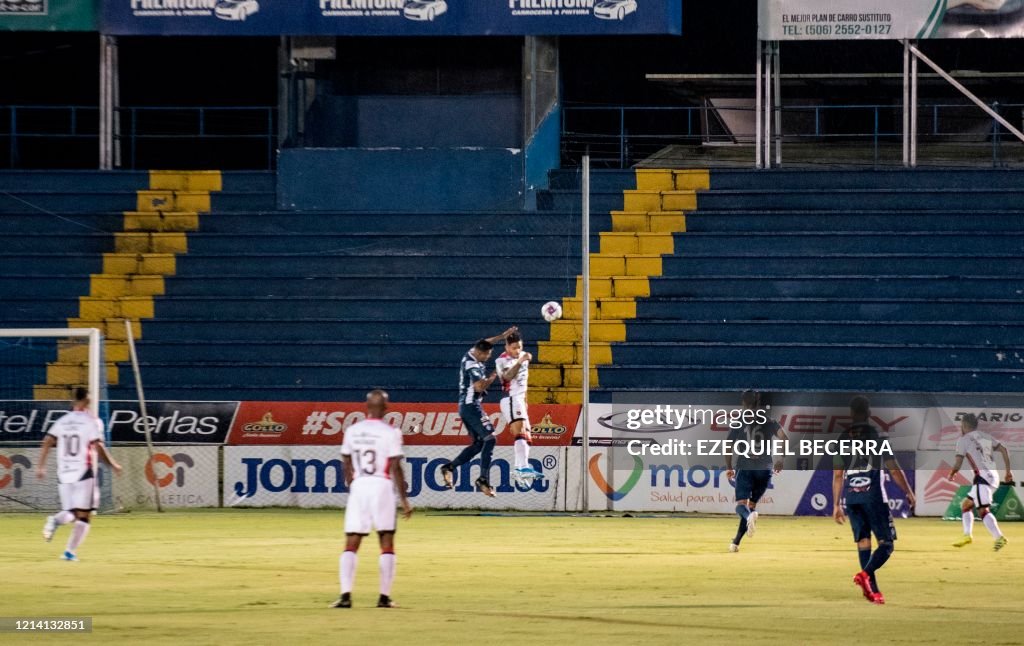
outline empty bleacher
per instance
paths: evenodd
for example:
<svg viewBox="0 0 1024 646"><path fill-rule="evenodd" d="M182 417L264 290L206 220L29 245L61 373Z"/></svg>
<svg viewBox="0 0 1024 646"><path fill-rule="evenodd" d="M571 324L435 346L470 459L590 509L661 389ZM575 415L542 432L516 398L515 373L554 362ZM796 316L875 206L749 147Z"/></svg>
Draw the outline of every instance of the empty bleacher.
<svg viewBox="0 0 1024 646"><path fill-rule="evenodd" d="M945 170L904 172L722 171L711 173L711 190L698 195L698 209L686 217L686 232L674 234L674 252L662 262L662 275L650 278L650 296L637 302L636 318L626 322L626 342L612 345L613 364L599 366L600 386L608 390L733 390L750 386L768 390L802 390L1002 392L1019 390L1024 359L1024 209L1024 175L1018 172ZM600 204L613 206L616 193L636 186L633 172L601 172L595 186ZM572 200L574 177L566 173L550 203Z"/></svg>
<svg viewBox="0 0 1024 646"><path fill-rule="evenodd" d="M598 399L618 390L797 390L1005 392L1018 390L1024 353L1024 175L1014 171L716 171L705 189L649 278L649 292L617 303L610 335L596 352ZM550 352L580 314L571 304L580 267L579 173L553 172L551 189L538 196L538 212L422 213L276 212L273 174L223 173L223 186L187 237L187 253L177 253L156 290L151 312L127 314L142 321L139 351L148 398L156 399L351 400L375 386L390 388L396 401L450 401L454 396L458 359L472 341L517 323L542 362L530 376L539 396L565 400L574 386L574 357ZM90 277L107 271L104 258L126 242L114 240L149 185L146 173L24 173L0 173L0 227L6 243L0 258L0 324L4 327L60 327L85 318L81 298L90 294ZM591 253L598 253L637 178L631 170L593 173ZM122 363L110 396L131 399L135 390L111 319L110 359ZM538 315L541 302L566 298L566 321L549 327ZM19 381L18 366L1 367L13 382Z"/></svg>

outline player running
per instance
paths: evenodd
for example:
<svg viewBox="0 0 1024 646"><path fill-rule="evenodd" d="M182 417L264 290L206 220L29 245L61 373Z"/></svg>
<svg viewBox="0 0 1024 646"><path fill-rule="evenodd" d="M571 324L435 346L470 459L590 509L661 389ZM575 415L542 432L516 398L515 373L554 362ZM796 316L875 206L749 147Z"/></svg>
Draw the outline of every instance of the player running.
<svg viewBox="0 0 1024 646"><path fill-rule="evenodd" d="M87 389L79 386L74 393L73 409L51 425L42 443L36 475L40 481L46 478L46 460L51 449L56 447L60 502L62 511L48 517L41 533L48 543L53 537L58 526L75 522L62 557L65 561L78 561L77 551L89 532L92 513L97 509L100 495L97 479L98 457L107 463L116 474L120 474L122 469L107 450L103 442L104 425L89 409L90 401Z"/></svg>
<svg viewBox="0 0 1024 646"><path fill-rule="evenodd" d="M516 482L528 486L535 478L542 478L543 474L530 467L529 458L529 451L532 438L526 398L529 364L533 354L523 351L522 336L514 332L505 337L505 350L496 361L496 371L503 386L503 394L500 404L501 414L514 439L514 466L513 477Z"/></svg>
<svg viewBox="0 0 1024 646"><path fill-rule="evenodd" d="M411 517L413 510L407 498L407 487L402 466L402 432L382 420L388 406L388 394L382 390L373 390L367 394L367 419L352 425L345 432L341 449L345 478L349 493L345 514L346 547L339 560L341 596L329 608L350 608L352 591L357 567L357 554L362 538L375 528L378 533L380 547L379 568L380 591L377 607L387 608L396 607L390 596L395 570L394 536L396 529L396 492L406 520Z"/></svg>
<svg viewBox="0 0 1024 646"><path fill-rule="evenodd" d="M891 456L837 456L834 461L833 496L833 519L841 525L848 514L862 569L852 579L860 587L867 601L880 605L886 602L878 587L875 574L891 556L897 536L884 487L884 477L880 471L883 465L896 483L904 491L911 510L916 505L915 496L898 462ZM870 402L866 397L858 396L850 401L852 423L840 436L839 440L878 440L880 436L878 429L870 424ZM876 550L871 552L871 537L873 533L877 542ZM843 509L844 489L846 514Z"/></svg>
<svg viewBox="0 0 1024 646"><path fill-rule="evenodd" d="M978 418L973 414L967 414L962 417L961 426L962 435L958 440L955 447L956 459L949 476L950 481L954 479L961 468L965 457L970 463L974 472L973 488L961 504L964 536L952 544L956 547L962 547L973 542L974 508L978 507L978 512L987 529L995 539L994 550L998 551L1005 547L1008 541L1002 533L994 515L990 513L993 492L999 485L992 451L997 450L1002 454L1005 470L1005 481L1012 483L1013 479L1008 450L997 440L988 434L978 430Z"/></svg>
<svg viewBox="0 0 1024 646"><path fill-rule="evenodd" d="M477 489L490 497L497 495L489 482L489 474L491 458L496 441L494 428L488 416L483 410L481 402L489 387L498 377L497 371L486 377L486 363L491 356L494 343L518 331L514 326L499 335L477 341L462 359L459 374L459 414L472 439L472 443L467 447L452 461L440 468L446 488L452 488L454 484L454 473L457 468L471 460L479 453L481 464L481 474L475 482Z"/></svg>
<svg viewBox="0 0 1024 646"><path fill-rule="evenodd" d="M786 436L777 422L768 418L765 424L752 424L730 430L728 439L734 442L740 440L748 442L752 452L759 453L748 457L738 456L735 472L732 467L732 454L726 454L725 459L728 479L735 479L736 512L740 519L737 532L729 547L729 552L738 552L741 541L745 534L754 537L758 515L756 505L770 485L774 465L774 473L780 473L783 466L781 459L773 465L771 456L765 448L765 444L774 439L786 440ZM752 390L746 390L741 397L742 410L764 410L765 402L762 393Z"/></svg>

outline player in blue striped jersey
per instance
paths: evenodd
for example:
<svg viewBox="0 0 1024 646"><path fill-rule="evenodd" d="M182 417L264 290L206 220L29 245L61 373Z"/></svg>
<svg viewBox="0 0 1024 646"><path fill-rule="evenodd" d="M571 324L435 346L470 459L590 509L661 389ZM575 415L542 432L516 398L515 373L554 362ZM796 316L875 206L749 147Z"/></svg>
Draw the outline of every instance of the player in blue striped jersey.
<svg viewBox="0 0 1024 646"><path fill-rule="evenodd" d="M904 492L911 511L915 505L915 496L898 462L892 457L851 455L835 457L833 461L833 518L840 525L849 517L858 552L861 568L852 581L860 587L866 600L875 604L885 604L885 599L878 587L875 573L892 555L897 535L885 489L884 468L893 480ZM878 440L881 436L879 430L870 423L871 413L869 400L863 396L856 396L850 402L851 425L840 435L840 439ZM872 553L872 534L877 542L877 548Z"/></svg>
<svg viewBox="0 0 1024 646"><path fill-rule="evenodd" d="M471 444L464 449L455 459L440 468L447 488L453 488L455 470L480 454L481 468L480 475L475 482L478 490L493 498L495 493L489 482L489 474L491 458L496 441L494 428L482 407L482 400L488 388L498 377L497 372L486 375L486 363L490 358L494 343L517 331L517 327L511 327L500 335L480 340L462 357L459 373L459 414L472 440Z"/></svg>

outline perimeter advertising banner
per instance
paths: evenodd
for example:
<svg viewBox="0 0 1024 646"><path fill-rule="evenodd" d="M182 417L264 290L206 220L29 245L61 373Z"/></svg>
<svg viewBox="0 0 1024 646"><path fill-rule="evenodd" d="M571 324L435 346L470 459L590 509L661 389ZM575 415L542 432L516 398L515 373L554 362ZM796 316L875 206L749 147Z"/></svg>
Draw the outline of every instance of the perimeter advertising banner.
<svg viewBox="0 0 1024 646"><path fill-rule="evenodd" d="M701 395L683 396L687 403L674 402L673 406L690 411L684 424L631 424L628 405L592 404L590 408L591 450L587 468L591 505L595 510L730 513L735 509L735 480L728 478L728 466L718 443L729 436L728 414L739 408L714 399L702 400ZM851 421L848 409L836 406L784 405L770 408L771 415L789 440L788 453L773 460L782 467L757 507L764 514L830 515L832 511L833 457L800 450L799 441L824 441L839 434ZM915 450L929 409L880 407L872 410L871 423L891 436L892 453L914 488ZM885 476L886 494L894 516L910 516L910 506L903 491ZM723 419L698 422L695 410L718 411ZM684 453L652 452L651 447L681 448L684 444L693 447ZM697 450L697 441L705 443Z"/></svg>
<svg viewBox="0 0 1024 646"><path fill-rule="evenodd" d="M9 31L97 31L98 0L0 0L0 30Z"/></svg>
<svg viewBox="0 0 1024 646"><path fill-rule="evenodd" d="M247 402L241 403L226 443L236 445L341 445L344 429L366 418L366 403L324 402ZM464 445L470 442L455 404L437 403L392 403L383 420L403 431L403 443L409 445ZM581 407L577 405L558 405L534 404L529 407L534 447L569 445L577 428ZM496 430L498 445L511 445L514 439L505 429L497 404L485 404L484 409Z"/></svg>
<svg viewBox="0 0 1024 646"><path fill-rule="evenodd" d="M1019 38L1024 36L1024 4L1018 0L902 0L895 2L888 0L759 0L759 39L764 40L932 39L981 38Z"/></svg>
<svg viewBox="0 0 1024 646"><path fill-rule="evenodd" d="M457 472L455 489L444 489L440 468L457 455L460 447L415 445L405 447L404 468L412 504L419 507L536 510L560 510L564 508L563 461L567 449L560 447L535 447L531 452L531 466L545 475L528 486L514 484L511 477L512 448L502 446L495 449L489 479L496 488L496 497L486 497L471 484L479 475L479 460L473 460ZM345 507L347 497L339 446L278 446L228 446L224 448L223 506Z"/></svg>
<svg viewBox="0 0 1024 646"><path fill-rule="evenodd" d="M179 402L157 401L147 403L147 417L142 416L137 401L109 401L104 414L107 420L110 439L115 444L145 441L145 431L147 423L155 443L223 444L238 408L238 402ZM52 423L65 414L71 407L68 401L0 400L0 443L39 443Z"/></svg>
<svg viewBox="0 0 1024 646"><path fill-rule="evenodd" d="M114 499L117 509L155 509L155 489L159 491L161 505L166 508L219 507L219 447L206 445L182 445L170 447L158 447L152 458L145 447L120 447L112 450L116 459L123 467L122 475L112 479Z"/></svg>
<svg viewBox="0 0 1024 646"><path fill-rule="evenodd" d="M435 35L550 35L681 34L681 2L677 0L253 0L102 0L101 31L114 35Z"/></svg>

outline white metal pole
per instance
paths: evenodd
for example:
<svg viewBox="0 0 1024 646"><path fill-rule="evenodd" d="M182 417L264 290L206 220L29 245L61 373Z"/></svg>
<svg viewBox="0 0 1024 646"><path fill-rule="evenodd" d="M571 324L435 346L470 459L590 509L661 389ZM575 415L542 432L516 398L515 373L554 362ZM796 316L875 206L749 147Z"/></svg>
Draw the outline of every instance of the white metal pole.
<svg viewBox="0 0 1024 646"><path fill-rule="evenodd" d="M90 410L97 417L99 417L100 395L100 390L99 386L101 374L100 370L104 369L101 365L101 356L102 358L101 346L103 339L101 332L95 328L89 328L89 366L88 370L89 384Z"/></svg>
<svg viewBox="0 0 1024 646"><path fill-rule="evenodd" d="M590 237L590 154L583 156L582 181L582 315L582 397L581 401L582 433L582 459L581 470L582 504L584 513L589 512L589 488L587 479L589 455L589 406L590 384L589 374L590 360Z"/></svg>
<svg viewBox="0 0 1024 646"><path fill-rule="evenodd" d="M763 72L763 44L761 40L757 40L756 84L755 95L755 166L759 169L763 168L762 130Z"/></svg>
<svg viewBox="0 0 1024 646"><path fill-rule="evenodd" d="M781 64L780 45L779 41L774 41L773 48L774 97L777 108L775 109L774 118L774 130L776 139L775 144L775 166L780 168L782 160L781 152L782 136L782 115L781 110L782 106L781 93Z"/></svg>
<svg viewBox="0 0 1024 646"><path fill-rule="evenodd" d="M911 86L910 91L911 95L910 130L910 168L916 168L917 162L918 109L918 61L916 56L911 59Z"/></svg>
<svg viewBox="0 0 1024 646"><path fill-rule="evenodd" d="M107 37L100 35L100 79L98 128L99 132L99 169L104 170L110 170L109 139L107 113L110 108L109 95L109 62L107 46Z"/></svg>
<svg viewBox="0 0 1024 646"><path fill-rule="evenodd" d="M903 117L902 140L903 167L909 167L910 162L909 155L910 121L910 83L909 79L910 69L910 52L908 40L903 40Z"/></svg>
<svg viewBox="0 0 1024 646"><path fill-rule="evenodd" d="M152 441L152 434L146 404L138 359L134 342L131 320L126 318L125 323L126 333L135 382L140 411L143 421L149 463L151 463L154 453L154 449ZM160 498L159 487L154 480L153 484L155 506L158 512L163 512Z"/></svg>
<svg viewBox="0 0 1024 646"><path fill-rule="evenodd" d="M110 139L112 168L121 168L122 164L121 147L121 116L118 110L120 103L119 58L119 47L116 37L109 37L111 56L110 74L111 96L110 121L111 134Z"/></svg>
<svg viewBox="0 0 1024 646"><path fill-rule="evenodd" d="M772 168L771 153L772 130L771 123L771 119L773 102L772 91L772 64L770 43L766 42L766 51L767 59L764 66L764 164L765 168Z"/></svg>

